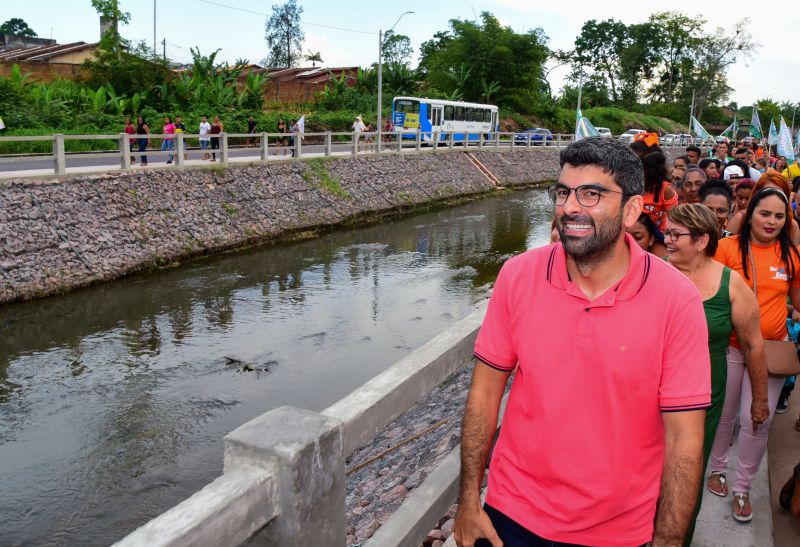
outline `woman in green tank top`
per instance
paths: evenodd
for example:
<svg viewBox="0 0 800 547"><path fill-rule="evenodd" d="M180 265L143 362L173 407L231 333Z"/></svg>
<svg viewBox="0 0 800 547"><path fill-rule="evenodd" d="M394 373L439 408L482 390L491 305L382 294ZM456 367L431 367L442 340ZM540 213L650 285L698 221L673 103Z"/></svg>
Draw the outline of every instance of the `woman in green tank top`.
<svg viewBox="0 0 800 547"><path fill-rule="evenodd" d="M716 216L708 207L698 204L681 204L670 210L665 238L669 262L688 277L701 293L708 327L711 368L711 407L706 411L703 456L703 466L704 472L710 454L723 406L727 376L726 350L731 334L734 329L745 353L748 371L766 367L763 342L760 328L758 304L754 295L739 274L712 259L718 245L719 231ZM750 374L753 388L753 429L766 420L768 413L766 382L760 382L760 375ZM702 499L702 486L698 494L695 512L684 544L689 546L693 535L694 525Z"/></svg>

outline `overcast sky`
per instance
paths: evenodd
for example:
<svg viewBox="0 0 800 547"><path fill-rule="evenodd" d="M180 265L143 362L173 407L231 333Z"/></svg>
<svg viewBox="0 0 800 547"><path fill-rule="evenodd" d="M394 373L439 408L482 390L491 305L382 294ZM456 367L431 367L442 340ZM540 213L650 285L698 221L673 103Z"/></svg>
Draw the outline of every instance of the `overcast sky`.
<svg viewBox="0 0 800 547"><path fill-rule="evenodd" d="M800 26L797 1L778 0L765 4L711 0L697 1L676 0L663 4L638 0L592 1L582 0L550 1L526 0L406 0L399 2L368 0L297 0L303 8L304 49L320 52L326 66L367 66L377 61L378 29L388 30L405 10L414 12L403 17L394 31L409 36L415 49L415 64L419 44L428 39L437 31L447 29L449 19L473 19L483 11L491 11L505 24L520 32L541 26L549 38L551 48L571 49L583 23L589 19L615 18L627 24L644 21L653 12L665 5L691 16L702 14L708 21L707 31L719 26L730 28L736 19L749 15L751 19L750 31L761 47L750 62L740 62L729 71L729 83L735 89L730 98L743 106L767 97L780 101L800 102L800 56L797 52L797 32ZM198 47L205 55L221 47L218 59L232 61L243 57L257 63L265 56L264 23L273 3L268 0L121 0L122 9L131 13L131 23L120 30L127 39L144 40L152 46L154 5L157 4L156 33L158 42L165 38L167 56L176 61L191 61L189 47ZM41 37L53 37L61 43L76 41L92 42L99 40L99 22L89 0L0 0L0 18L22 17ZM551 79L554 90L560 89L565 70L556 69Z"/></svg>

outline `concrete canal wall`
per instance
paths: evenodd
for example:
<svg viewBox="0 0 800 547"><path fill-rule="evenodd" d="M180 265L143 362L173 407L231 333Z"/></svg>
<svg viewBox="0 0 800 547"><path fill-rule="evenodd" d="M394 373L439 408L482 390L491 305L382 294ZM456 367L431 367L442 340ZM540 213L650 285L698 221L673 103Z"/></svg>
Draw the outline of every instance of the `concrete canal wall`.
<svg viewBox="0 0 800 547"><path fill-rule="evenodd" d="M213 167L189 170L169 169L42 180L15 180L0 186L0 303L52 295L143 270L174 264L179 260L279 238L300 232L338 224L364 216L453 198L496 191L496 186L472 159L491 171L501 184L511 186L543 182L555 178L558 172L557 149L526 148L513 150L471 152L472 158L460 151L294 161L236 167Z"/></svg>

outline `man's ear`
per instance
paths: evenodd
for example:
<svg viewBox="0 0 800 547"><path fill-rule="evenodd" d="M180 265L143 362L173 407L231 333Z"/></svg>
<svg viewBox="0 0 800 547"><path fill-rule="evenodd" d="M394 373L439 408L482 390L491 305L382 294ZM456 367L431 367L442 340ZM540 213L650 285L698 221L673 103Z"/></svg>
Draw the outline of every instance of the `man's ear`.
<svg viewBox="0 0 800 547"><path fill-rule="evenodd" d="M643 197L640 195L633 195L635 196L630 196L624 206L623 213L623 222L625 227L628 228L632 227L638 220L643 208Z"/></svg>

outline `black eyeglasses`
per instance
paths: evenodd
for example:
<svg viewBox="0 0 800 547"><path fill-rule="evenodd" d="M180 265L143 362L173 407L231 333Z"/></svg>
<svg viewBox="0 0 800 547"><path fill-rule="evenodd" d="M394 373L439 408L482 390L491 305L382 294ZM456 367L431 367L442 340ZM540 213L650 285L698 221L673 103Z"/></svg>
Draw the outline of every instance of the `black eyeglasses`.
<svg viewBox="0 0 800 547"><path fill-rule="evenodd" d="M665 230L662 234L672 242L677 242L681 236L689 236L693 235L689 232L680 232L676 230Z"/></svg>
<svg viewBox="0 0 800 547"><path fill-rule="evenodd" d="M588 207L596 206L604 193L609 192L617 193L626 196L631 195L624 192L610 189L594 184L581 185L573 189L560 184L555 184L548 189L548 193L550 198L556 206L563 206L567 201L571 192L574 191L578 202L581 206Z"/></svg>

